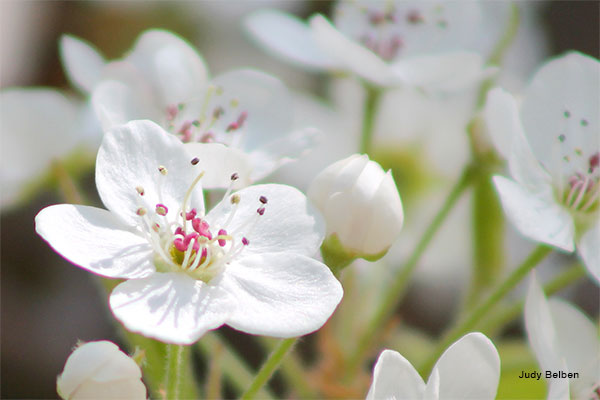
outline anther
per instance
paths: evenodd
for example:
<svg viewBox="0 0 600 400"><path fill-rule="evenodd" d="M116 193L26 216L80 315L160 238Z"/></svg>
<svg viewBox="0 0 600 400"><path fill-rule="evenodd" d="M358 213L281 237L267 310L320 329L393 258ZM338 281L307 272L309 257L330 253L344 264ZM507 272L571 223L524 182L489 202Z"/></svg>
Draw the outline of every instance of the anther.
<svg viewBox="0 0 600 400"><path fill-rule="evenodd" d="M160 225L158 223L154 223L152 227L153 230L158 233L160 229Z"/></svg>
<svg viewBox="0 0 600 400"><path fill-rule="evenodd" d="M257 213L262 216L263 214L264 216L265 208L263 207L261 207L257 209Z"/></svg>
<svg viewBox="0 0 600 400"><path fill-rule="evenodd" d="M235 194L230 197L231 204L239 204L241 198L239 194Z"/></svg>
<svg viewBox="0 0 600 400"><path fill-rule="evenodd" d="M139 195L143 196L145 192L143 187L139 186L136 187L136 191L137 191Z"/></svg>
<svg viewBox="0 0 600 400"><path fill-rule="evenodd" d="M260 196L259 201L263 204L267 204L268 200L265 196Z"/></svg>
<svg viewBox="0 0 600 400"><path fill-rule="evenodd" d="M164 216L168 213L168 209L165 205L161 204L157 204L155 210L158 215Z"/></svg>
<svg viewBox="0 0 600 400"><path fill-rule="evenodd" d="M238 179L239 179L239 174L236 172L232 174L230 178L232 180L230 181L234 181Z"/></svg>
<svg viewBox="0 0 600 400"><path fill-rule="evenodd" d="M164 176L166 176L168 174L168 170L166 169L167 168L166 167L162 166L162 165L158 167L158 171Z"/></svg>
<svg viewBox="0 0 600 400"><path fill-rule="evenodd" d="M142 216L146 214L147 212L147 210L143 207L141 207L137 209L136 213L138 216Z"/></svg>
<svg viewBox="0 0 600 400"><path fill-rule="evenodd" d="M224 239L218 239L218 242L219 246L224 247L226 244L226 240ZM227 231L223 229L220 229L218 232L218 236L227 235Z"/></svg>
<svg viewBox="0 0 600 400"><path fill-rule="evenodd" d="M245 237L243 237L242 240L242 244L245 246L249 245L249 240Z"/></svg>
<svg viewBox="0 0 600 400"><path fill-rule="evenodd" d="M218 119L224 114L224 110L223 107L219 106L215 108L213 112L213 117L214 119Z"/></svg>
<svg viewBox="0 0 600 400"><path fill-rule="evenodd" d="M192 220L196 217L197 211L194 207L193 209L185 214L185 218L187 221Z"/></svg>
<svg viewBox="0 0 600 400"><path fill-rule="evenodd" d="M197 165L199 163L199 159L200 158L196 157L192 159L191 162L192 165Z"/></svg>

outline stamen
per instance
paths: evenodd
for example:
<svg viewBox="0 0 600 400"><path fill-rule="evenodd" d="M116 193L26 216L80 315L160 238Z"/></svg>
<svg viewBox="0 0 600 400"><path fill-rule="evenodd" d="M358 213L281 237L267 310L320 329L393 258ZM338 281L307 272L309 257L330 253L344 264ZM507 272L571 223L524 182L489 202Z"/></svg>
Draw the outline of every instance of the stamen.
<svg viewBox="0 0 600 400"><path fill-rule="evenodd" d="M577 209L584 195L588 188L588 184L590 183L589 177L587 176L586 176L580 189L577 197L574 202L572 206L573 209Z"/></svg>
<svg viewBox="0 0 600 400"><path fill-rule="evenodd" d="M196 209L194 207L191 211L185 214L185 218L187 221L192 220L196 217L197 213Z"/></svg>
<svg viewBox="0 0 600 400"><path fill-rule="evenodd" d="M243 237L242 240L242 244L245 246L249 245L249 240L245 237Z"/></svg>
<svg viewBox="0 0 600 400"><path fill-rule="evenodd" d="M155 210L157 214L163 216L167 215L168 211L168 209L164 204L160 204L160 203L156 205L156 210Z"/></svg>
<svg viewBox="0 0 600 400"><path fill-rule="evenodd" d="M160 165L158 168L158 171L164 176L166 176L168 174L168 170L164 166Z"/></svg>
<svg viewBox="0 0 600 400"><path fill-rule="evenodd" d="M142 216L146 214L147 212L147 210L143 207L141 207L137 209L136 213L138 216Z"/></svg>
<svg viewBox="0 0 600 400"><path fill-rule="evenodd" d="M577 181L572 187L565 203L567 207L571 208L572 201L574 198L579 189L583 186L583 181Z"/></svg>
<svg viewBox="0 0 600 400"><path fill-rule="evenodd" d="M141 186L137 186L136 188L136 192L137 191L139 195L143 196L145 193L144 188Z"/></svg>
<svg viewBox="0 0 600 400"><path fill-rule="evenodd" d="M257 209L257 213L261 216L264 215L265 209L264 207L261 207Z"/></svg>
<svg viewBox="0 0 600 400"><path fill-rule="evenodd" d="M180 213L181 215L185 214L186 216L183 221L183 229L186 230L187 213L186 209L193 190L196 185L204 175L205 173L203 170L194 180L191 185L188 189L185 196L183 201L182 206ZM204 213L204 210L201 212Z"/></svg>
<svg viewBox="0 0 600 400"><path fill-rule="evenodd" d="M232 205L240 204L239 203L241 199L241 196L239 194L235 194L231 196L230 201Z"/></svg>
<svg viewBox="0 0 600 400"><path fill-rule="evenodd" d="M220 229L218 232L218 236L220 237L225 236L227 235L227 231L224 229ZM219 246L224 247L226 244L226 240L224 239L218 239Z"/></svg>
<svg viewBox="0 0 600 400"><path fill-rule="evenodd" d="M199 163L199 159L200 158L196 157L192 159L191 162L192 165L197 165Z"/></svg>
<svg viewBox="0 0 600 400"><path fill-rule="evenodd" d="M586 211L594 205L600 198L600 182L596 182L595 186L586 203L581 207L581 211L584 212Z"/></svg>
<svg viewBox="0 0 600 400"><path fill-rule="evenodd" d="M260 196L259 201L263 204L267 204L268 200L265 196Z"/></svg>

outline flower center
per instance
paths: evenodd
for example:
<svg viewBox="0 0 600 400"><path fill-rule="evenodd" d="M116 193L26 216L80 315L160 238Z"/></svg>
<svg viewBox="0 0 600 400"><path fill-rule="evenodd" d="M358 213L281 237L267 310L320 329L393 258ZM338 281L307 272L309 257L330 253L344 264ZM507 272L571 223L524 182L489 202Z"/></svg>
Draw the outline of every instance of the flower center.
<svg viewBox="0 0 600 400"><path fill-rule="evenodd" d="M248 117L248 112L239 108L239 101L235 98L226 98L223 88L210 85L204 97L200 103L193 101L170 105L165 110L167 124L166 128L172 133L179 137L184 143L195 142L207 143L215 142L237 147L242 138L243 129Z"/></svg>
<svg viewBox="0 0 600 400"><path fill-rule="evenodd" d="M233 230L228 229L236 214L241 198L239 194L230 194L234 181L238 179L238 174L231 175L231 184L221 201L229 201L232 206L225 222L220 226L211 226L205 217L203 209L189 208L189 204L194 188L205 173L200 172L189 187L179 210L170 210L164 203L157 203L151 211L141 205L136 212L140 219L140 228L153 248L155 265L158 271L165 272L182 271L196 279L208 282L220 273L230 261L240 254L250 243L246 236L251 232L258 219L265 213L266 197L261 196L256 214ZM168 172L164 166L158 166L158 187L160 200L160 182L167 178ZM145 195L144 189L139 186L135 189L140 197ZM192 165L198 164L198 158L191 160Z"/></svg>

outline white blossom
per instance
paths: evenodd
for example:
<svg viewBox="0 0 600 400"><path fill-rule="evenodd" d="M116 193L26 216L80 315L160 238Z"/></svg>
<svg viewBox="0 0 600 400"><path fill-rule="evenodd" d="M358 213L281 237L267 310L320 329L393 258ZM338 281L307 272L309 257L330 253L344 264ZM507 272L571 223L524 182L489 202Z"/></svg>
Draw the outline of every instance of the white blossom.
<svg viewBox="0 0 600 400"><path fill-rule="evenodd" d="M324 236L322 217L298 190L284 185L261 185L248 187L233 194L228 190L223 199L210 212L205 213L200 182L204 174L196 158L189 159L182 143L151 121L134 121L108 131L99 150L96 168L96 182L101 199L108 209L63 204L45 208L36 216L36 231L61 255L78 266L105 277L127 279L114 289L110 297L110 306L114 314L129 330L170 343L186 344L193 343L208 330L217 328L224 324L245 332L280 337L300 336L318 329L331 315L342 297L342 287L326 266L311 258L319 248Z"/></svg>
<svg viewBox="0 0 600 400"><path fill-rule="evenodd" d="M57 377L57 392L64 400L89 399L147 399L146 388L141 380L142 376L140 368L135 361L119 349L114 343L107 341L96 341L82 344L76 348L67 360L63 372Z"/></svg>

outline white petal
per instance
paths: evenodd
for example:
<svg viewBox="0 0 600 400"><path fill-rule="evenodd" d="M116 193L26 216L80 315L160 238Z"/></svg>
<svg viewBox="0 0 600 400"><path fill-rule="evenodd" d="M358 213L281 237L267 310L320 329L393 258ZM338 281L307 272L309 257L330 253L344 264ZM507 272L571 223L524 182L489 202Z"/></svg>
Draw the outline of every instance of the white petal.
<svg viewBox="0 0 600 400"><path fill-rule="evenodd" d="M550 370L555 371L559 370L562 364L560 358L558 341L555 324L553 320L552 314L545 296L536 278L534 272L530 276L530 282L524 308L524 317L529 343L535 355L542 370Z"/></svg>
<svg viewBox="0 0 600 400"><path fill-rule="evenodd" d="M464 52L452 52L444 54L426 55L404 59L396 63L392 67L398 75L402 82L408 85L421 87L428 91L438 91L449 92L461 90L479 81L488 77L496 71L493 69L484 67L484 61L481 55L476 53Z"/></svg>
<svg viewBox="0 0 600 400"><path fill-rule="evenodd" d="M218 93L213 94L207 108L210 113L219 106L223 108L224 112L217 122L212 125L210 130L216 135L216 140L225 143L230 143L232 133L226 131L231 122L235 122L243 112L248 113L241 129L243 136L240 142L234 141L233 145L249 152L256 150L290 132L292 128L293 115L292 102L289 91L279 79L259 71L248 69L240 69L221 74L212 80L210 84L220 88ZM234 107L228 106L233 102L238 104Z"/></svg>
<svg viewBox="0 0 600 400"><path fill-rule="evenodd" d="M527 141L520 118L518 108L514 97L500 88L495 88L489 92L485 108L486 123L493 142L497 149L508 161L511 174L515 180L533 189L550 181L550 177L536 159Z"/></svg>
<svg viewBox="0 0 600 400"><path fill-rule="evenodd" d="M500 176L494 176L493 180L500 197L505 213L521 234L533 240L549 244L570 252L574 250L574 225L569 212L554 201L552 190L549 186L544 192L532 193L521 185L515 182Z"/></svg>
<svg viewBox="0 0 600 400"><path fill-rule="evenodd" d="M231 222L225 229L239 241L244 236L250 241L243 251L243 255L279 252L287 252L310 256L314 255L320 246L325 234L325 226L321 215L307 200L306 196L292 186L273 184L251 186L236 192L241 198ZM222 201L207 215L207 219L213 229L222 228L228 219L233 207L228 198ZM263 205L258 201L261 196L265 196L269 202L265 205L264 215L258 216L257 209Z"/></svg>
<svg viewBox="0 0 600 400"><path fill-rule="evenodd" d="M600 344L597 325L577 308L570 304L558 298L551 298L548 303L556 335L556 343L558 347L553 351L565 359L569 372L579 372L579 378L570 380L575 393L582 393L596 384L600 375Z"/></svg>
<svg viewBox="0 0 600 400"><path fill-rule="evenodd" d="M372 383L367 396L367 400L392 399L417 399L421 398L425 390L425 384L420 376L408 360L399 353L391 350L384 350L380 355L374 367Z"/></svg>
<svg viewBox="0 0 600 400"><path fill-rule="evenodd" d="M239 177L235 184L236 188L248 186L251 182L251 178L252 167L250 163L249 156L245 153L235 148L228 147L219 143L187 143L185 146L187 151L190 156L190 160L196 156L199 160L196 168L201 171L205 171L202 181L203 187L207 189L220 188L227 188L231 183L231 178L232 174L237 173Z"/></svg>
<svg viewBox="0 0 600 400"><path fill-rule="evenodd" d="M36 232L56 251L72 263L92 272L109 278L137 278L147 276L155 271L152 260L152 248L145 238L135 233L117 217L109 211L93 207L76 205L63 204L44 208L35 218Z"/></svg>
<svg viewBox="0 0 600 400"><path fill-rule="evenodd" d="M438 400L440 397L440 378L438 369L434 369L431 374L428 380L423 396L423 400Z"/></svg>
<svg viewBox="0 0 600 400"><path fill-rule="evenodd" d="M157 204L164 204L174 217L182 205L186 192L200 171L192 165L183 145L175 136L168 133L151 121L133 121L128 124L116 127L106 133L98 154L96 168L96 182L99 194L106 207L118 215L131 226L140 224L140 217L135 213L139 207L144 207L148 210L154 210ZM197 185L194 192L195 196L188 205L201 209L203 208L201 186ZM164 166L168 172L164 177L159 171L159 166ZM144 189L144 196L140 196L136 190L139 185Z"/></svg>
<svg viewBox="0 0 600 400"><path fill-rule="evenodd" d="M276 10L267 9L254 12L245 19L244 26L254 40L268 51L271 55L282 58L310 69L333 69L338 65L333 58L319 47L314 40L306 23L291 15Z"/></svg>
<svg viewBox="0 0 600 400"><path fill-rule="evenodd" d="M477 332L467 334L452 345L444 352L436 364L433 371L438 370L440 379L440 387L439 391L440 399L494 399L496 394L500 376L500 359L493 343L483 334Z"/></svg>
<svg viewBox="0 0 600 400"><path fill-rule="evenodd" d="M76 349L68 358L63 373L57 378L57 388L62 397L70 399L87 398L127 398L146 399L146 390L141 380L142 375L139 367L134 360L121 351L115 344L107 341L85 343Z"/></svg>
<svg viewBox="0 0 600 400"><path fill-rule="evenodd" d="M561 378L551 379L547 380L548 390L547 399L552 400L567 400L571 399L570 393L569 380ZM561 369L559 370L567 372L568 368L563 359L563 363Z"/></svg>
<svg viewBox="0 0 600 400"><path fill-rule="evenodd" d="M573 52L546 63L537 73L526 91L521 110L523 125L534 153L556 179L565 179L577 172L586 173L590 166L590 157L600 151L600 112L600 97L597 92L600 85L600 63L596 58ZM561 142L560 135L565 135Z"/></svg>
<svg viewBox="0 0 600 400"><path fill-rule="evenodd" d="M70 35L62 35L59 47L63 65L71 83L85 93L91 92L95 84L100 80L105 62L101 54L92 46L83 40Z"/></svg>
<svg viewBox="0 0 600 400"><path fill-rule="evenodd" d="M56 90L32 88L33 89L12 89L0 91L0 163L1 205L5 206L15 202L21 194L29 180L36 178L46 172L51 161L66 155L74 148L80 139L76 127L78 108L77 104Z"/></svg>
<svg viewBox="0 0 600 400"><path fill-rule="evenodd" d="M164 30L150 30L143 33L138 39L132 51L125 60L134 64L147 80L158 92L162 105L166 106L188 101L197 97L205 90L207 82L207 71L203 60L193 47L184 40L176 35Z"/></svg>
<svg viewBox="0 0 600 400"><path fill-rule="evenodd" d="M393 73L388 64L371 51L347 37L333 26L326 18L318 14L310 18L310 26L314 39L322 49L334 58L347 69L361 77L378 85L385 86L394 80Z"/></svg>
<svg viewBox="0 0 600 400"><path fill-rule="evenodd" d="M309 153L316 144L319 131L314 128L303 128L295 131L288 135L276 139L269 143L264 145L259 149L252 152L250 156L253 165L251 177L252 181L257 181L269 175L281 166L293 161Z"/></svg>
<svg viewBox="0 0 600 400"><path fill-rule="evenodd" d="M190 277L183 273L156 273L147 278L131 280L122 283L114 289L110 297L110 306L116 318L122 322L128 330L165 342L185 345L193 343L209 330L215 329L225 323L235 306L235 301L219 286L218 282L208 284Z"/></svg>
<svg viewBox="0 0 600 400"><path fill-rule="evenodd" d="M599 221L585 232L580 239L577 245L578 252L583 260L584 264L590 273L596 280L598 282L600 282L600 222Z"/></svg>
<svg viewBox="0 0 600 400"><path fill-rule="evenodd" d="M308 334L320 328L332 314L340 301L343 293L341 285L325 265L311 258L291 253L269 253L261 255L248 255L243 252L240 258L228 265L223 275L223 286L238 303L237 307L226 323L232 327L246 333L279 337L294 337Z"/></svg>

